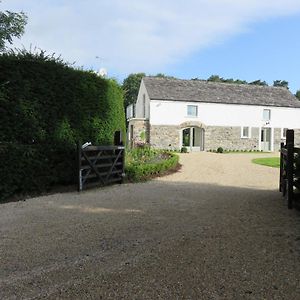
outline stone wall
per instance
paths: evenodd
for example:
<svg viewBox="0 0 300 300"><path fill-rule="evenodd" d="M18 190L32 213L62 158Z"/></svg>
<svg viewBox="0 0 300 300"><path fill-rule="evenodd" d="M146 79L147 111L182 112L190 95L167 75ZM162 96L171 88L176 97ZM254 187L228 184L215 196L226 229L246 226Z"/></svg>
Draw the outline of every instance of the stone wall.
<svg viewBox="0 0 300 300"><path fill-rule="evenodd" d="M210 126L205 127L204 151L215 150L219 147L221 147L225 150L259 150L259 127L251 127L251 138L241 138L241 127L232 127ZM128 130L130 130L130 125L134 125L133 139L134 143L139 142L148 142L152 147L157 148L164 149L179 150L181 147L180 143L182 126L153 125L149 125L148 121L144 119L130 119ZM281 138L281 128L274 128L274 151L278 151L280 148L280 143L286 141ZM300 129L295 129L295 145L300 146Z"/></svg>
<svg viewBox="0 0 300 300"><path fill-rule="evenodd" d="M300 147L300 129L294 129L294 143L296 147Z"/></svg>
<svg viewBox="0 0 300 300"><path fill-rule="evenodd" d="M151 125L150 128L150 143L152 147L156 148L165 149L177 150L181 147L179 146L180 140L180 127L178 126L173 126Z"/></svg>
<svg viewBox="0 0 300 300"><path fill-rule="evenodd" d="M225 150L259 150L259 128L251 127L251 138L241 138L241 127L230 127L212 126L208 126L205 131L205 151L211 150L215 150L219 147L221 147Z"/></svg>
<svg viewBox="0 0 300 300"><path fill-rule="evenodd" d="M278 151L280 148L281 142L285 142L285 139L281 139L281 128L274 128L274 151Z"/></svg>
<svg viewBox="0 0 300 300"><path fill-rule="evenodd" d="M133 146L137 143L149 143L149 137L150 139L149 132L150 128L149 123L149 121L144 119L131 119L130 121L129 119L128 130L128 141L130 146ZM131 128L133 128L133 132L131 132Z"/></svg>
<svg viewBox="0 0 300 300"><path fill-rule="evenodd" d="M281 139L281 128L275 128L274 131L274 151L278 151L280 148L280 146L281 142L285 143L286 141L285 139ZM294 129L294 143L296 147L300 147L300 129Z"/></svg>

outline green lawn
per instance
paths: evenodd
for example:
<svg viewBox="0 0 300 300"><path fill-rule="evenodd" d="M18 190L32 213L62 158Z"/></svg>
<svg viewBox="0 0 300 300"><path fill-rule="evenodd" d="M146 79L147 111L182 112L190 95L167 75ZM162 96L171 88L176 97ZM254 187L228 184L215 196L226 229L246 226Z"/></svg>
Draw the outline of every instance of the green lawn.
<svg viewBox="0 0 300 300"><path fill-rule="evenodd" d="M270 157L266 158L257 158L252 160L253 163L262 165L272 167L279 168L280 166L280 158L278 157Z"/></svg>

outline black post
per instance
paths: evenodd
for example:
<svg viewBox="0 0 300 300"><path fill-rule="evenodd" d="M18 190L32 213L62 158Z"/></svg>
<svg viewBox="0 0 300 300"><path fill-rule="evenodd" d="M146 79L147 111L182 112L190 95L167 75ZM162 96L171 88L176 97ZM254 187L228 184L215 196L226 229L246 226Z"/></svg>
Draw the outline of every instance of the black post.
<svg viewBox="0 0 300 300"><path fill-rule="evenodd" d="M294 166L294 131L292 130L287 130L286 136L287 150L287 190L288 204L288 208L291 209L293 208L293 190L294 184L293 180Z"/></svg>
<svg viewBox="0 0 300 300"><path fill-rule="evenodd" d="M283 174L283 158L282 149L284 148L284 144L285 143L281 142L280 149L280 171L279 186L279 191L282 192Z"/></svg>
<svg viewBox="0 0 300 300"><path fill-rule="evenodd" d="M77 182L78 186L78 192L82 191L82 178L81 161L82 153L81 155L82 148L81 143L79 140L77 143L77 155L78 171L77 169L78 173L78 178Z"/></svg>
<svg viewBox="0 0 300 300"><path fill-rule="evenodd" d="M121 149L122 152L123 150L122 155L122 182L120 183L124 183L125 175L125 146L122 151Z"/></svg>

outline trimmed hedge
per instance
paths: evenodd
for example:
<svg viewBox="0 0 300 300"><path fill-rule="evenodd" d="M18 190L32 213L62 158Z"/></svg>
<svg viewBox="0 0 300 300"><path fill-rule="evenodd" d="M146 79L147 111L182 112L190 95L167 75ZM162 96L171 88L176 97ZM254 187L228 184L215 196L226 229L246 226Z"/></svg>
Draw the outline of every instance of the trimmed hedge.
<svg viewBox="0 0 300 300"><path fill-rule="evenodd" d="M179 161L179 157L177 154L169 152L162 152L170 157L166 158L168 159L163 159L159 161L155 162L134 162L126 163L125 172L128 179L132 181L142 181L147 179L155 175L159 175L165 172L166 171L173 169L177 167Z"/></svg>
<svg viewBox="0 0 300 300"><path fill-rule="evenodd" d="M76 141L89 141L95 144L113 144L114 132L120 129L125 137L125 118L123 104L123 93L121 88L114 80L101 78L92 72L72 68L61 60L47 55L43 52L33 53L22 51L0 54L0 157L1 161L0 180L0 200L18 192L43 191L56 184L67 184L75 182Z"/></svg>

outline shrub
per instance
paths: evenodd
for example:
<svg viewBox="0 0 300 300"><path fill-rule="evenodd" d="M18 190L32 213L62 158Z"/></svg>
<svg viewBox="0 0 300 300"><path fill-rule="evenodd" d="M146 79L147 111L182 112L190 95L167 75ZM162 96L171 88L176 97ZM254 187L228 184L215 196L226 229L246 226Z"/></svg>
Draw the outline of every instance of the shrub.
<svg viewBox="0 0 300 300"><path fill-rule="evenodd" d="M140 181L145 180L151 177L151 176L161 174L166 171L175 168L178 164L179 158L177 154L169 152L149 149L145 152L135 149L134 149L128 153L126 159L126 165L125 172L128 179L132 181Z"/></svg>
<svg viewBox="0 0 300 300"><path fill-rule="evenodd" d="M121 87L113 80L101 78L92 72L75 69L69 66L61 60L47 55L43 52L39 53L29 53L24 51L0 54L0 154L1 164L0 180L1 184L0 193L0 200L18 192L44 191L54 184L67 184L75 182L76 141L80 140L84 142L89 141L95 144L113 144L115 130L122 130L125 137L125 119L123 105L123 95Z"/></svg>
<svg viewBox="0 0 300 300"><path fill-rule="evenodd" d="M181 153L187 153L188 151L187 152L187 147L182 147L181 149Z"/></svg>
<svg viewBox="0 0 300 300"><path fill-rule="evenodd" d="M217 153L223 153L223 151L224 151L222 147L218 147L217 149Z"/></svg>
<svg viewBox="0 0 300 300"><path fill-rule="evenodd" d="M146 132L144 131L143 130L140 134L140 139L143 141L147 140L146 139Z"/></svg>

